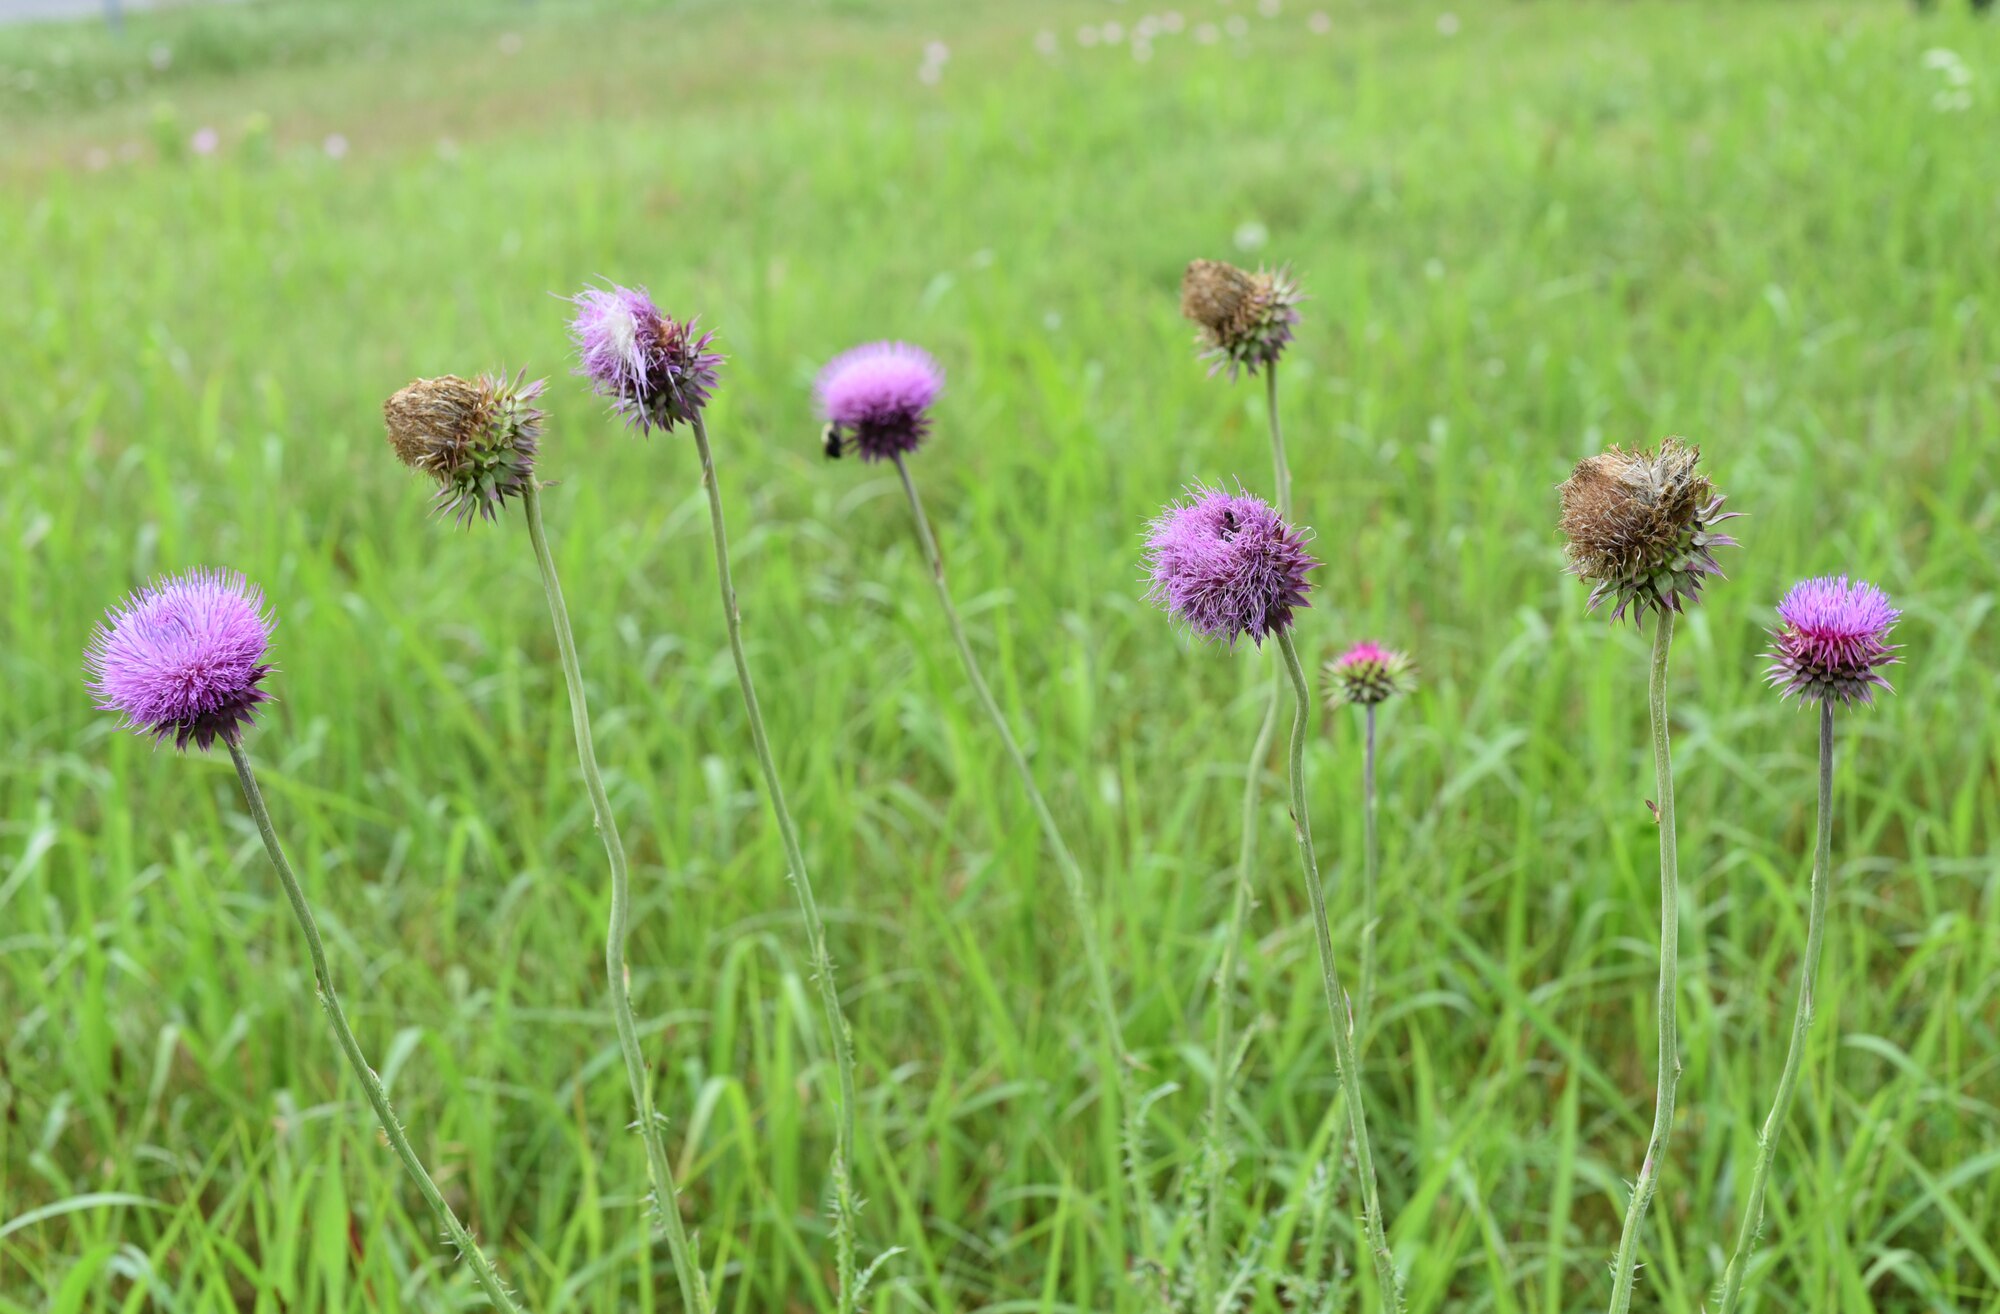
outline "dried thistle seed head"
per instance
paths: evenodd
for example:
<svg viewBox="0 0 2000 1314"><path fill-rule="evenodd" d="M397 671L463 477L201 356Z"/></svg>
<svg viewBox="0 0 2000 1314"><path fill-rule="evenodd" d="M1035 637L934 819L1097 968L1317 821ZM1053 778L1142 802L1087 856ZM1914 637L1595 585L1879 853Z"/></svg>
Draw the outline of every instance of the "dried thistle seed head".
<svg viewBox="0 0 2000 1314"><path fill-rule="evenodd" d="M1623 619L1629 608L1637 624L1649 610L1680 612L1686 603L1698 601L1705 576L1721 574L1711 549L1736 545L1734 539L1715 531L1715 525L1738 514L1720 511L1725 500L1698 469L1699 448L1670 437L1655 451L1625 451L1616 447L1580 462L1560 489L1562 530L1570 569L1593 586L1588 605L1593 610L1607 598L1615 598L1612 620Z"/></svg>
<svg viewBox="0 0 2000 1314"><path fill-rule="evenodd" d="M492 519L501 503L524 494L532 481L544 412L535 405L545 386L544 379L526 383L524 370L510 382L503 376L483 375L474 382L455 376L416 380L393 395L383 404L389 444L402 463L437 480L441 487L435 505L465 525L476 515Z"/></svg>
<svg viewBox="0 0 2000 1314"><path fill-rule="evenodd" d="M1300 319L1297 306L1302 298L1298 285L1285 268L1249 272L1224 262L1198 259L1189 263L1183 277L1181 307L1183 315L1202 327L1197 342L1203 349L1203 358L1213 360L1212 374L1226 367L1233 379L1240 368L1254 375L1260 367L1274 366L1292 337L1292 328Z"/></svg>
<svg viewBox="0 0 2000 1314"><path fill-rule="evenodd" d="M1415 687L1414 664L1406 653L1364 641L1325 664L1326 697L1329 708L1351 705L1376 705L1394 696L1412 692Z"/></svg>

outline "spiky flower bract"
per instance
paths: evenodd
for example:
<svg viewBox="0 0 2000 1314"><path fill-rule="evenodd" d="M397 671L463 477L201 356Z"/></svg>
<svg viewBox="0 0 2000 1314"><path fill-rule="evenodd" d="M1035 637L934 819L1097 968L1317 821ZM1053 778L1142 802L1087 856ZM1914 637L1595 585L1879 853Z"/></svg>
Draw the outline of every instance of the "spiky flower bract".
<svg viewBox="0 0 2000 1314"><path fill-rule="evenodd" d="M1588 605L1593 611L1607 598L1615 598L1612 620L1622 619L1629 609L1638 624L1648 610L1681 612L1686 604L1698 601L1705 576L1722 574L1711 549L1736 545L1733 538L1716 532L1713 526L1738 514L1721 512L1724 499L1698 469L1699 448L1670 437L1655 451L1625 451L1617 447L1579 462L1560 489L1562 531L1571 570L1593 586Z"/></svg>
<svg viewBox="0 0 2000 1314"><path fill-rule="evenodd" d="M1248 494L1196 485L1149 524L1144 560L1150 581L1147 596L1200 634L1230 642L1246 634L1256 643L1291 626L1295 610L1310 606L1308 573L1320 564L1307 550L1305 536L1286 523L1269 503Z"/></svg>
<svg viewBox="0 0 2000 1314"><path fill-rule="evenodd" d="M676 423L689 422L706 407L716 386L723 357L710 349L716 334L698 332L695 316L680 322L660 311L645 290L616 286L586 289L570 299L577 309L569 328L580 359L578 371L638 430L671 432Z"/></svg>
<svg viewBox="0 0 2000 1314"><path fill-rule="evenodd" d="M128 728L162 742L171 735L178 751L193 746L206 752L217 739L234 745L252 722L257 705L270 699L259 685L271 669L265 659L274 622L266 610L262 593L238 572L198 569L155 581L127 596L93 632L85 657L89 687L100 709L123 713Z"/></svg>
<svg viewBox="0 0 2000 1314"><path fill-rule="evenodd" d="M441 486L434 505L464 526L478 515L490 520L508 499L522 496L535 478L535 465L544 412L534 404L545 389L545 379L526 383L524 370L511 381L500 375L481 375L476 381L453 376L416 380L391 396L383 406L389 444L404 464L435 479Z"/></svg>
<svg viewBox="0 0 2000 1314"><path fill-rule="evenodd" d="M1364 640L1325 664L1324 672L1327 680L1326 697L1330 707L1379 704L1394 696L1411 693L1415 687L1414 664L1407 654Z"/></svg>
<svg viewBox="0 0 2000 1314"><path fill-rule="evenodd" d="M1885 641L1901 614L1877 586L1843 576L1810 578L1794 584L1777 607L1781 625L1773 631L1767 680L1786 698L1797 695L1803 703L1873 703L1873 689L1892 689L1877 668L1897 662L1896 648Z"/></svg>
<svg viewBox="0 0 2000 1314"><path fill-rule="evenodd" d="M813 388L821 416L827 421L826 455L836 457L851 449L865 461L889 460L916 450L929 434L932 421L928 412L944 391L945 375L942 366L926 351L909 343L886 341L860 345L835 357L818 374Z"/></svg>
<svg viewBox="0 0 2000 1314"><path fill-rule="evenodd" d="M1292 337L1292 328L1301 319L1297 307L1303 298L1298 284L1285 267L1252 273L1224 262L1198 259L1189 263L1183 277L1181 313L1203 329L1197 341L1204 349L1203 358L1213 360L1212 374L1226 367L1233 380L1241 369L1253 375L1277 362Z"/></svg>

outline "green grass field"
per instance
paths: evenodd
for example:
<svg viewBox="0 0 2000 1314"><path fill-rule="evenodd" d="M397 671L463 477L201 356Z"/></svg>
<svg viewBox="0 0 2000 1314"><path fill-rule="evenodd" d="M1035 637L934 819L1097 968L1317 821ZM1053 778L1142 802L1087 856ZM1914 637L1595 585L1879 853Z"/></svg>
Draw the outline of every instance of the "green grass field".
<svg viewBox="0 0 2000 1314"><path fill-rule="evenodd" d="M1182 33L1082 47L1079 26L1138 22L1141 3L777 2L751 7L264 5L133 19L122 41L94 29L0 28L0 814L0 1312L468 1309L480 1300L386 1150L317 1012L302 946L225 761L155 751L89 706L80 652L103 607L153 573L208 563L247 571L279 611L277 707L248 743L326 930L340 988L418 1146L534 1312L677 1310L665 1249L641 1242L643 1165L603 994L604 881L535 566L518 516L465 533L438 521L382 440L380 400L412 376L520 367L552 376L546 501L638 890L633 986L701 1256L729 1314L832 1310L825 1212L832 1062L724 643L695 456L685 439L631 436L570 375L562 295L607 276L715 327L730 361L712 416L753 657L858 1035L865 1249L901 1246L870 1299L874 1311L1150 1311L1076 936L1026 802L961 676L891 473L821 458L808 382L829 354L875 336L925 342L952 372L934 443L915 464L979 648L1095 887L1124 1021L1156 1087L1144 1153L1169 1261L1184 1260L1243 765L1263 707L1267 661L1190 644L1140 597L1141 523L1188 480L1270 481L1260 386L1205 377L1176 301L1188 257L1290 261L1313 297L1280 378L1299 506L1328 564L1298 634L1309 653L1376 636L1416 652L1424 686L1384 722L1382 991L1364 1065L1384 1200L1412 1311L1560 1314L1604 1308L1609 1257L1652 1113L1657 904L1644 639L1590 617L1561 564L1553 487L1582 454L1679 432L1700 443L1745 544L1676 642L1673 691L1684 889L1681 1114L1647 1231L1637 1310L1697 1311L1722 1274L1790 1022L1813 828L1813 719L1760 687L1762 630L1794 577L1852 570L1905 606L1896 696L1841 720L1832 926L1807 1071L1781 1149L1750 1308L1763 1312L2000 1311L2000 89L2000 26L1882 3L1504 4L1325 6L1185 1ZM1374 1309L1306 903L1274 752L1237 1003L1251 1040L1237 1092L1229 1224L1259 1266L1244 1308L1301 1308L1280 1271L1326 1281L1326 1309ZM1341 952L1358 943L1359 729L1323 716L1308 766ZM950 47L935 85L917 77L930 41Z"/></svg>

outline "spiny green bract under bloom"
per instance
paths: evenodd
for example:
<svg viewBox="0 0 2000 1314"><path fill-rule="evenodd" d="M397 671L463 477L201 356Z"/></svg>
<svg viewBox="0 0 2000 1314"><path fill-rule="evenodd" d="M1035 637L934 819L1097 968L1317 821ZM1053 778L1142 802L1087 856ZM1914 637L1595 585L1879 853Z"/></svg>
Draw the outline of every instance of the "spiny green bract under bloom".
<svg viewBox="0 0 2000 1314"><path fill-rule="evenodd" d="M1612 620L1622 619L1629 609L1638 624L1648 610L1681 612L1685 604L1697 601L1706 575L1722 575L1711 549L1736 545L1734 539L1714 531L1715 525L1738 514L1721 512L1724 499L1698 469L1699 448L1670 437L1654 452L1613 449L1579 462L1568 480L1560 486L1561 520L1570 569L1593 586L1588 605L1593 611L1607 598L1615 598Z"/></svg>
<svg viewBox="0 0 2000 1314"><path fill-rule="evenodd" d="M1183 315L1202 327L1198 343L1205 348L1203 357L1214 361L1211 374L1226 367L1233 379L1241 369L1253 375L1262 367L1273 367L1292 337L1292 326L1299 322L1298 303L1302 299L1299 286L1287 269L1247 271L1221 261L1198 259L1189 263L1183 278L1181 307Z"/></svg>
<svg viewBox="0 0 2000 1314"><path fill-rule="evenodd" d="M505 500L523 495L532 481L544 412L533 404L545 388L545 379L524 384L525 370L510 383L504 376L484 375L474 382L453 375L416 380L391 396L383 405L388 441L402 463L437 480L441 486L435 505L465 525L477 514L491 520Z"/></svg>
<svg viewBox="0 0 2000 1314"><path fill-rule="evenodd" d="M1407 654L1364 640L1325 664L1327 703L1331 709L1351 705L1376 705L1394 696L1408 694L1415 689L1415 666Z"/></svg>
<svg viewBox="0 0 2000 1314"><path fill-rule="evenodd" d="M1772 644L1767 679L1785 697L1797 695L1803 703L1871 703L1874 688L1892 689L1877 668L1897 662L1896 648L1885 641L1900 615L1883 591L1871 584L1841 576L1812 578L1794 584L1777 607L1782 626L1771 632Z"/></svg>

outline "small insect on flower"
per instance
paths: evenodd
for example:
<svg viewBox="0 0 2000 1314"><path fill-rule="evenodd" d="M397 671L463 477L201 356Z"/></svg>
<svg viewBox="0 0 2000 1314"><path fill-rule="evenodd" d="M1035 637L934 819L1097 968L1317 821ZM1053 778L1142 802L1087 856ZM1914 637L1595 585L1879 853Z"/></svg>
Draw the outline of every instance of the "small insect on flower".
<svg viewBox="0 0 2000 1314"><path fill-rule="evenodd" d="M266 610L262 593L239 573L199 569L152 582L126 597L94 631L84 657L89 687L100 709L122 713L127 728L162 742L171 735L178 750L209 750L216 739L236 745L259 704L270 698L259 686L271 669L265 659L274 622Z"/></svg>
<svg viewBox="0 0 2000 1314"><path fill-rule="evenodd" d="M1249 494L1196 485L1149 523L1144 560L1150 583L1146 596L1199 634L1233 643L1246 634L1257 644L1292 625L1295 610L1310 606L1308 573L1319 565L1306 548L1306 536L1288 525L1271 505Z"/></svg>
<svg viewBox="0 0 2000 1314"><path fill-rule="evenodd" d="M1608 597L1616 597L1612 620L1622 619L1629 609L1638 624L1648 610L1681 612L1685 603L1697 602L1706 575L1722 575L1711 549L1736 545L1734 538L1715 532L1714 525L1739 513L1721 511L1724 499L1698 469L1699 448L1668 437L1655 452L1612 449L1578 463L1569 479L1560 486L1561 520L1570 570L1593 586L1588 605L1593 610Z"/></svg>
<svg viewBox="0 0 2000 1314"><path fill-rule="evenodd" d="M886 341L858 346L834 358L820 372L813 384L818 407L827 424L823 437L824 451L832 458L853 450L865 461L889 460L916 450L928 436L933 422L928 412L945 390L945 372L931 354L909 343Z"/></svg>
<svg viewBox="0 0 2000 1314"><path fill-rule="evenodd" d="M698 332L695 316L680 322L660 311L645 290L616 286L587 289L570 299L577 309L569 330L578 353L579 371L638 430L671 432L676 423L690 423L706 407L717 385L722 356L710 350L715 334Z"/></svg>
<svg viewBox="0 0 2000 1314"><path fill-rule="evenodd" d="M505 500L523 495L533 479L544 412L534 404L545 388L545 379L525 384L525 370L510 382L504 376L484 375L473 381L450 375L413 381L383 403L388 442L404 465L434 478L441 486L435 505L464 526L476 515L492 519Z"/></svg>
<svg viewBox="0 0 2000 1314"><path fill-rule="evenodd" d="M1299 322L1298 303L1303 299L1297 282L1286 269L1247 271L1221 261L1198 259L1189 263L1183 276L1181 308L1183 315L1203 329L1196 342L1204 348L1202 358L1212 360L1211 375L1226 367L1233 380L1241 369L1254 376L1259 369L1274 366L1292 337L1293 326Z"/></svg>
<svg viewBox="0 0 2000 1314"><path fill-rule="evenodd" d="M1896 647L1885 642L1900 614L1883 591L1871 584L1841 576L1809 578L1794 585L1777 606L1781 626L1771 632L1772 644L1767 679L1785 697L1798 696L1802 703L1873 703L1873 689L1893 690L1877 669L1897 662Z"/></svg>
<svg viewBox="0 0 2000 1314"><path fill-rule="evenodd" d="M1408 654L1364 640L1324 665L1327 704L1331 709L1351 705L1369 706L1381 703L1394 696L1408 694L1415 689L1415 667Z"/></svg>

